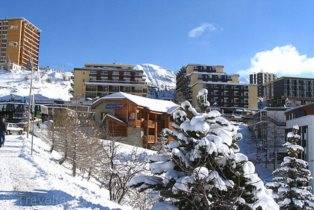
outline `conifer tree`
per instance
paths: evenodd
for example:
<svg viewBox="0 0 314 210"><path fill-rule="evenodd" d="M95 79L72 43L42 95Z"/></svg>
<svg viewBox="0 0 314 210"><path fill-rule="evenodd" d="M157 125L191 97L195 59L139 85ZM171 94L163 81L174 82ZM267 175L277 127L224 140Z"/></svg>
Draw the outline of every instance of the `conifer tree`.
<svg viewBox="0 0 314 210"><path fill-rule="evenodd" d="M299 158L300 154L305 150L300 144L299 126L295 125L292 131L287 134L287 141L284 145L287 151L287 155L284 159L279 168L273 172L274 177L272 182L266 185L273 190L274 196L279 205L281 209L295 210L302 209L314 209L313 197L309 183L311 179L311 172L307 169L309 164L305 161Z"/></svg>
<svg viewBox="0 0 314 210"><path fill-rule="evenodd" d="M210 111L210 105L207 99L207 90L203 89L197 94L199 112L187 101L182 103L180 108L173 113L173 130L165 129L160 140L163 141L165 146L159 151L157 155L152 156L150 166L151 175L143 175L135 177L130 183L131 186L136 187L140 190L152 189L159 192L161 203L174 206L180 209L280 209L267 191L262 181L255 172L255 168L252 162L248 161L247 157L239 152L237 141L241 139L241 135L237 133L237 129L216 110ZM168 143L167 140L170 136L173 140Z"/></svg>

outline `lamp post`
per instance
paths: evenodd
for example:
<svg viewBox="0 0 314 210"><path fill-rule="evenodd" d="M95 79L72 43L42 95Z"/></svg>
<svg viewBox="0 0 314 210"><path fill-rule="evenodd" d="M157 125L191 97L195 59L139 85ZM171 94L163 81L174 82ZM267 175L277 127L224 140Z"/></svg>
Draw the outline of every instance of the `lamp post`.
<svg viewBox="0 0 314 210"><path fill-rule="evenodd" d="M35 102L34 97L34 95L32 91L33 87L33 75L34 69L33 64L31 59L29 59L28 67L31 71L30 92L29 90L29 106L28 121L27 138L29 137L30 128L31 124L31 118L33 118L33 110ZM33 144L34 126L32 122L32 130L31 147L31 156L33 153Z"/></svg>

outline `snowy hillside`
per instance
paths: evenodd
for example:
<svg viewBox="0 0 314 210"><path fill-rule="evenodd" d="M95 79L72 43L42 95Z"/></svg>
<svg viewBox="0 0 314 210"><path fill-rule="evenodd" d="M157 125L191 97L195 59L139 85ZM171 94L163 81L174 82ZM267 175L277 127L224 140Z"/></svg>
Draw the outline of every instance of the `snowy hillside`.
<svg viewBox="0 0 314 210"><path fill-rule="evenodd" d="M34 93L36 97L42 99L46 98L51 99L59 99L67 101L70 100L71 94L68 92L71 88L71 77L72 73L68 72L59 72L54 70L48 69L50 70L39 70L34 73L34 78L33 82L34 88ZM25 97L29 95L30 80L31 76L31 72L22 70L16 71L10 71L0 70L0 100L5 100L11 97L10 95Z"/></svg>
<svg viewBox="0 0 314 210"><path fill-rule="evenodd" d="M81 177L72 177L70 170L63 166L58 164L54 159L60 158L58 153L54 152L52 154L48 153L50 146L39 138L34 137L34 153L30 156L30 146L31 148L30 137L28 140L24 134L23 136L9 135L3 147L0 148L0 156L1 160L0 165L0 203L1 209L92 209L132 209L129 207L124 207L108 200L109 195L107 190L103 188L99 188L98 184L86 180Z"/></svg>
<svg viewBox="0 0 314 210"><path fill-rule="evenodd" d="M163 68L157 65L151 64L139 64L141 65L136 65L135 68L138 69L143 70L145 75L146 75L146 80L148 84L161 90L170 89L175 89L176 83L176 78L175 74L171 71Z"/></svg>

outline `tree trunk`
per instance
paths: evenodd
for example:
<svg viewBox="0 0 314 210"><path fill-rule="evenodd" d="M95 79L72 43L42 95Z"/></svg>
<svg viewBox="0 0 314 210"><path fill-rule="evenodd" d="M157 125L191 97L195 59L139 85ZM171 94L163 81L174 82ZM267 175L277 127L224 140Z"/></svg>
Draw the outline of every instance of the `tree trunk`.
<svg viewBox="0 0 314 210"><path fill-rule="evenodd" d="M88 175L87 180L89 181L91 177L92 173L92 167L89 167Z"/></svg>
<svg viewBox="0 0 314 210"><path fill-rule="evenodd" d="M59 163L60 165L64 163L68 156L68 143L67 139L65 139L65 143L64 154L63 158L60 160L59 159Z"/></svg>
<svg viewBox="0 0 314 210"><path fill-rule="evenodd" d="M75 142L73 153L72 160L72 175L73 177L76 176L77 164L77 159L76 161L77 157L77 146Z"/></svg>
<svg viewBox="0 0 314 210"><path fill-rule="evenodd" d="M55 144L55 140L54 129L53 127L52 134L52 144L49 152L52 153L53 149L54 151Z"/></svg>

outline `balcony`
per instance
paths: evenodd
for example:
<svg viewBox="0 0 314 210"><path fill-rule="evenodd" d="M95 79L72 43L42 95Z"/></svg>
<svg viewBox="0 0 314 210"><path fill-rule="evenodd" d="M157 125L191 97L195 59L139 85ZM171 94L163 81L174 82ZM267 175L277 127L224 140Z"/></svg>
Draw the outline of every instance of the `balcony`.
<svg viewBox="0 0 314 210"><path fill-rule="evenodd" d="M109 80L102 79L98 80L99 79L93 78L91 76L91 78L90 82L105 83L118 83L133 84L146 84L144 80L142 81L138 81L134 80L136 81L126 80L121 80L117 79Z"/></svg>
<svg viewBox="0 0 314 210"><path fill-rule="evenodd" d="M147 120L149 121L145 120L144 123L148 128L155 128L155 122L152 120Z"/></svg>
<svg viewBox="0 0 314 210"><path fill-rule="evenodd" d="M157 139L156 139L155 135L148 135L144 136L144 139L145 143L150 144L154 144L155 143Z"/></svg>
<svg viewBox="0 0 314 210"><path fill-rule="evenodd" d="M142 123L142 121L140 120L129 120L129 125L133 127L137 127L137 128L141 127Z"/></svg>

